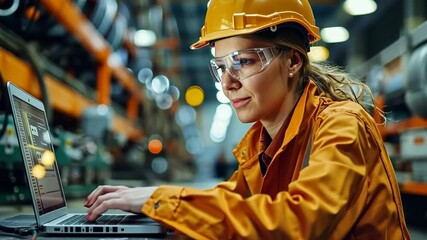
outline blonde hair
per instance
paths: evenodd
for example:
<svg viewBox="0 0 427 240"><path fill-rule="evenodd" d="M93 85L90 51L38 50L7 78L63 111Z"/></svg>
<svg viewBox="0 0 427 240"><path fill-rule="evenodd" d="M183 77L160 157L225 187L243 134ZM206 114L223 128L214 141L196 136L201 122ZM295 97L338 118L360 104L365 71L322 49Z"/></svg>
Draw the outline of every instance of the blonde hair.
<svg viewBox="0 0 427 240"><path fill-rule="evenodd" d="M244 38L249 38L269 47L275 47L278 49L294 49L301 53L303 57L303 66L301 72L301 79L299 89L303 89L310 80L314 81L317 86L319 94L327 97L335 101L351 101L356 102L362 106L369 113L373 114L373 111L377 111L385 123L384 112L376 106L374 98L369 86L365 84L358 79L346 72L346 69L330 63L324 62L318 63L310 62L307 54L308 48L308 43L304 39L304 30L293 27L284 27L275 32L268 31L268 30L251 34L240 36Z"/></svg>

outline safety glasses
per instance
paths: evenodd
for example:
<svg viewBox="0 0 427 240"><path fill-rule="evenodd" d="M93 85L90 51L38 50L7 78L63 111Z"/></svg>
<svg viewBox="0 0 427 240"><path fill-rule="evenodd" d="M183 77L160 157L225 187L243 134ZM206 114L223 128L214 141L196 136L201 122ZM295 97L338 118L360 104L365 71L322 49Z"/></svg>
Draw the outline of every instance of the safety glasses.
<svg viewBox="0 0 427 240"><path fill-rule="evenodd" d="M217 58L210 60L210 72L212 73L215 82L221 82L223 76L227 71L233 77L239 80L242 80L254 75L266 69L276 56L277 48L269 47L265 48L259 48L247 49L233 52L223 57Z"/></svg>

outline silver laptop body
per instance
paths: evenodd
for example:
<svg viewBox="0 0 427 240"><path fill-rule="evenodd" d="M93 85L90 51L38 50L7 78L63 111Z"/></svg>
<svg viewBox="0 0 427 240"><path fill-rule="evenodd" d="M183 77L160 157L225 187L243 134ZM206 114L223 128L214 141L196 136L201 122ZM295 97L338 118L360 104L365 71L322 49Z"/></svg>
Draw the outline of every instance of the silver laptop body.
<svg viewBox="0 0 427 240"><path fill-rule="evenodd" d="M122 214L105 214L95 223L75 223L65 220L78 216L85 216L87 213L69 213L58 167L54 152L53 146L50 140L51 136L43 103L39 100L10 82L8 82L7 86L10 103L16 131L27 178L31 194L36 223L41 230L46 233L63 234L107 234L111 235L118 234L122 235L131 234L161 234L165 233L165 229L159 224L153 220L142 215L124 213ZM41 169L46 173L42 177L36 173ZM119 223L113 223L118 217L123 218ZM51 160L45 156L51 156Z"/></svg>

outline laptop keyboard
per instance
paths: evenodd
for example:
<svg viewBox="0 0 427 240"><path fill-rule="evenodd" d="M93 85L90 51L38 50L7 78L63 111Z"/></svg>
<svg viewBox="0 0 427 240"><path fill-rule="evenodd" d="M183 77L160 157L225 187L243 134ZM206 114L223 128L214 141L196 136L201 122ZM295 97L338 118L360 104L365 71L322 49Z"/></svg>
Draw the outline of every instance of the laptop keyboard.
<svg viewBox="0 0 427 240"><path fill-rule="evenodd" d="M126 217L123 215L101 215L96 221L97 224L102 224L107 225L105 224L112 225L118 224Z"/></svg>
<svg viewBox="0 0 427 240"><path fill-rule="evenodd" d="M124 217L125 219L125 215L103 215L99 217L96 221L97 222L90 222L86 221L86 215L75 215L58 223L60 225L91 225L95 224L110 225L115 225L121 222Z"/></svg>

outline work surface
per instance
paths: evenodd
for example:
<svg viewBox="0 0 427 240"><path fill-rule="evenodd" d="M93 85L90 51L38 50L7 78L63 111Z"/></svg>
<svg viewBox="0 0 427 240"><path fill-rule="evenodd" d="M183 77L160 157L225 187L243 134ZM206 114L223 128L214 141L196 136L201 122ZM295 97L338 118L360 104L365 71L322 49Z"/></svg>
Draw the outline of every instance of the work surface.
<svg viewBox="0 0 427 240"><path fill-rule="evenodd" d="M182 238L173 234L168 234L167 236L159 237L153 237L149 236L143 237L114 237L106 236L84 237L79 237L57 236L45 236L41 235L37 236L36 240L51 240L55 239L62 240L149 240L170 239L182 239ZM32 236L22 237L14 237L0 236L2 240L6 240L27 239L32 239Z"/></svg>
<svg viewBox="0 0 427 240"><path fill-rule="evenodd" d="M37 239L49 239L47 240L56 239L68 240L81 239L88 239L92 240L96 239L115 240L123 240L127 239L131 240L154 239L182 239L174 233L170 232L165 235L148 235L138 236L134 235L122 236L123 235L117 236L99 235L87 237L88 236L80 237L68 235L45 235L41 233L37 234ZM31 205L24 205L22 206L0 206L0 219L2 219L13 216L18 214L33 215L33 210ZM85 212L86 210L83 205L85 199L74 199L68 201L68 206L71 212ZM19 239L31 239L33 236L26 236L22 237L14 236L6 236L4 232L0 232L0 239L8 239L12 240ZM109 211L112 212L119 212L117 211Z"/></svg>
<svg viewBox="0 0 427 240"><path fill-rule="evenodd" d="M37 239L49 239L47 240L56 239L66 240L81 239L86 239L91 240L96 239L115 240L123 240L130 239L128 240L151 239L188 239L184 237L170 232L168 234L160 236L159 235L129 236L108 236L104 235L87 237L77 237L68 235L66 236L51 235L47 236L42 234L37 234ZM24 205L0 205L0 219L14 216L19 214L32 215L34 214L32 206L29 204ZM87 210L84 206L85 198L80 198L78 199L67 199L67 205L70 212L86 212ZM211 181L195 182L188 183L184 183L178 184L183 186L192 187L201 189L205 189L210 188L216 185L219 181L215 179ZM23 238L15 237L10 237L0 234L0 239L31 239L31 236L27 236ZM121 211L113 210L107 213L114 213Z"/></svg>
<svg viewBox="0 0 427 240"><path fill-rule="evenodd" d="M184 237L173 233L169 233L165 236L104 236L83 237L65 236L50 236L38 235L37 239L42 240L50 240L54 239L65 240L72 240L83 239L92 240L96 239L103 240L132 240L169 239L188 239ZM0 219L19 214L33 214L32 206L28 204L29 205L17 206L10 206L0 205ZM409 225L409 229L411 234L411 239L416 240L423 240L427 239L427 230L423 227L416 227ZM69 208L71 212L85 212L87 208L83 207L84 199L72 199L67 202ZM216 180L211 182L196 183L182 184L178 184L181 185L204 189L212 187L218 183ZM31 235L26 237L27 238L9 237L0 234L0 239L5 240L27 239L31 239Z"/></svg>

